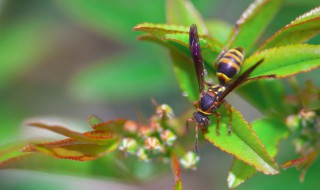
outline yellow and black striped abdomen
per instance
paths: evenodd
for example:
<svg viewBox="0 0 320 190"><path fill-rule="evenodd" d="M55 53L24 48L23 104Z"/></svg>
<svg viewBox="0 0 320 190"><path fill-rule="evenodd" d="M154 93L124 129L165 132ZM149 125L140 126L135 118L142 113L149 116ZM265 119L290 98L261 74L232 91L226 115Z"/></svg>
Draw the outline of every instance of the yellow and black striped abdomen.
<svg viewBox="0 0 320 190"><path fill-rule="evenodd" d="M222 85L226 84L230 81L231 81L234 76L238 73L242 64L244 57L244 53L243 49L239 47L240 48L234 48L230 50L226 53L223 56L219 61L217 64L217 76L219 81Z"/></svg>

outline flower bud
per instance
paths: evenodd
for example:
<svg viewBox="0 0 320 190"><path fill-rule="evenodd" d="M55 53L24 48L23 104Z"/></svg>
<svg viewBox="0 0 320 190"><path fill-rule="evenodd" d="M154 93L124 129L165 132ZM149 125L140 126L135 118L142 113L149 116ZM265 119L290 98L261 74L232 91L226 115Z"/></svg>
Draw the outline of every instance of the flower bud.
<svg viewBox="0 0 320 190"><path fill-rule="evenodd" d="M177 138L175 134L170 130L166 130L162 131L160 135L161 139L165 144L165 145L170 146L172 146L175 141Z"/></svg>
<svg viewBox="0 0 320 190"><path fill-rule="evenodd" d="M299 117L296 115L291 115L287 116L286 120L286 124L291 131L295 131L299 129L300 127L300 121L301 121Z"/></svg>
<svg viewBox="0 0 320 190"><path fill-rule="evenodd" d="M155 115L151 117L150 120L150 129L151 127L154 131L159 132L163 131L163 128L160 123L160 119Z"/></svg>
<svg viewBox="0 0 320 190"><path fill-rule="evenodd" d="M130 120L129 120L125 122L124 127L124 131L129 132L127 133L133 134L137 133L139 127L137 122Z"/></svg>
<svg viewBox="0 0 320 190"><path fill-rule="evenodd" d="M141 148L139 148L138 152L137 150L137 155L139 159L144 161L149 162L150 160L147 153L145 149Z"/></svg>
<svg viewBox="0 0 320 190"><path fill-rule="evenodd" d="M187 169L196 170L197 166L199 162L200 158L197 154L191 151L188 152L183 156L184 157L180 159L180 163L182 167Z"/></svg>
<svg viewBox="0 0 320 190"><path fill-rule="evenodd" d="M169 119L174 117L174 114L172 109L169 105L165 104L163 104L159 106L156 109L156 114L160 116L159 117L163 119L167 118Z"/></svg>
<svg viewBox="0 0 320 190"><path fill-rule="evenodd" d="M149 151L153 151L155 153L161 152L163 151L163 147L161 145L159 140L155 137L149 137L145 140L144 144L144 148Z"/></svg>
<svg viewBox="0 0 320 190"><path fill-rule="evenodd" d="M143 138L144 139L148 137L154 133L154 129L149 126L144 125L140 127L139 130L139 136Z"/></svg>
<svg viewBox="0 0 320 190"><path fill-rule="evenodd" d="M314 128L315 125L317 121L317 117L315 112L313 111L306 111L302 110L300 113L301 121L302 126L306 128Z"/></svg>
<svg viewBox="0 0 320 190"><path fill-rule="evenodd" d="M118 149L121 151L126 152L131 154L135 154L137 150L138 144L137 146L137 141L135 139L131 138L123 138L120 144Z"/></svg>

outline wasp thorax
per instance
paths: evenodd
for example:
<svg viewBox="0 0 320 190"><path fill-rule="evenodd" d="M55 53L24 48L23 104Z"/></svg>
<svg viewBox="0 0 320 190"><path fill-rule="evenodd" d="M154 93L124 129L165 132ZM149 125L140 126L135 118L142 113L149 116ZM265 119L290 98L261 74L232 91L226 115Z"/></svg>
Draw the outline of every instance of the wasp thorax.
<svg viewBox="0 0 320 190"><path fill-rule="evenodd" d="M208 117L202 113L198 111L196 111L195 113L194 111L193 117L196 124L200 126L200 127L204 129L208 127L210 123L210 121Z"/></svg>

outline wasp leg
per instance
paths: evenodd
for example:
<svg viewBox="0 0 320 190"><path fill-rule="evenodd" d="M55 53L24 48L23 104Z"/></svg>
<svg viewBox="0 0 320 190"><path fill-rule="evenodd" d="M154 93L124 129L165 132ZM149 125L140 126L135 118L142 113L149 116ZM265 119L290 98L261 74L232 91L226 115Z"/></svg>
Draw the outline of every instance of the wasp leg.
<svg viewBox="0 0 320 190"><path fill-rule="evenodd" d="M198 130L199 126L197 125L196 124L195 135L195 148L197 154L198 152Z"/></svg>
<svg viewBox="0 0 320 190"><path fill-rule="evenodd" d="M195 108L198 108L199 106L199 99L198 101L194 101L193 104Z"/></svg>
<svg viewBox="0 0 320 190"><path fill-rule="evenodd" d="M226 101L224 99L223 103L228 110L230 114L229 119L228 131L228 135L231 135L232 129L232 110L230 104Z"/></svg>
<svg viewBox="0 0 320 190"><path fill-rule="evenodd" d="M208 87L213 86L213 84L209 82L205 81L204 80L204 84L208 86Z"/></svg>
<svg viewBox="0 0 320 190"><path fill-rule="evenodd" d="M214 112L217 117L216 131L216 134L219 135L220 135L219 128L219 126L221 118L221 114L218 112Z"/></svg>
<svg viewBox="0 0 320 190"><path fill-rule="evenodd" d="M151 97L151 102L155 110L159 105L159 103L154 99L156 98Z"/></svg>

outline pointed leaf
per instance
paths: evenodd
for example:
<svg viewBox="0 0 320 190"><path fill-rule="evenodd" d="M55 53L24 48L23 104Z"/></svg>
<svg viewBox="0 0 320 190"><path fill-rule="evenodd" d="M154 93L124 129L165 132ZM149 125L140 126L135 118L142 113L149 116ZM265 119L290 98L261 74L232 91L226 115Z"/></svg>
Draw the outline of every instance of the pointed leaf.
<svg viewBox="0 0 320 190"><path fill-rule="evenodd" d="M184 46L189 50L189 25L188 27L175 25L159 24L147 23L143 23L134 27L133 30L146 32L159 38L165 40L169 40L177 42ZM217 53L220 53L223 47L223 45L217 40L202 33L199 33L200 40L201 46L205 51L206 48L210 48L212 52L213 51Z"/></svg>
<svg viewBox="0 0 320 190"><path fill-rule="evenodd" d="M230 48L233 47L239 47L237 46L243 47L246 52L250 52L250 50L253 45L278 11L283 0L255 0L241 16L237 22L237 25L232 33L234 34L238 25L238 34L232 43ZM232 41L232 38L228 39Z"/></svg>
<svg viewBox="0 0 320 190"><path fill-rule="evenodd" d="M89 115L88 122L91 127L93 127L95 125L100 123L104 121L103 120L97 116L95 115L91 115L90 117Z"/></svg>
<svg viewBox="0 0 320 190"><path fill-rule="evenodd" d="M283 100L285 96L285 90L283 82L279 80L257 80L259 81L250 82L246 83L238 88L236 91L239 95L260 111L263 113L267 114L274 113L286 113L288 107Z"/></svg>
<svg viewBox="0 0 320 190"><path fill-rule="evenodd" d="M300 177L300 182L302 182L304 181L304 177L307 170L316 160L319 155L318 151L312 150L306 156L295 160L291 160L284 163L281 167L286 169L287 168L295 166L299 171L302 167L302 169Z"/></svg>
<svg viewBox="0 0 320 190"><path fill-rule="evenodd" d="M206 65L210 65L212 66L207 68L209 69L213 67L212 61L213 62L219 53L221 49L221 47L214 42L205 40L200 38L199 40L201 45L202 53L202 57L205 64L206 62ZM165 39L167 39L168 43L174 46L182 52L183 52L188 55L190 55L189 44L189 35L187 34L169 34L165 36Z"/></svg>
<svg viewBox="0 0 320 190"><path fill-rule="evenodd" d="M67 159L81 161L87 161L96 159L102 156L111 151L115 150L118 144L116 140L111 140L107 143L109 144L101 145L100 145L78 141L73 139L66 139L62 140L53 142L37 144L32 144L24 148L22 151L27 152L38 152L61 159Z"/></svg>
<svg viewBox="0 0 320 190"><path fill-rule="evenodd" d="M174 66L174 70L178 80L180 87L189 100L194 101L198 99L199 95L197 79L196 74L192 60L188 57L187 57L182 54L178 53L175 51L170 51L170 56L173 62Z"/></svg>
<svg viewBox="0 0 320 190"><path fill-rule="evenodd" d="M78 140L84 142L88 142L101 145L110 143L109 141L114 138L114 133L102 131L95 131L83 133L81 133L70 130L58 125L48 125L43 123L39 123L33 122L34 123L29 123L29 125L40 128L49 130L57 133L71 138L75 140Z"/></svg>
<svg viewBox="0 0 320 190"><path fill-rule="evenodd" d="M252 166L257 170L266 174L278 174L279 170L277 163L271 157L267 152L260 140L250 125L244 119L240 112L235 109L236 108L231 107L232 111L232 134L228 136L228 131L226 123L229 123L229 113L224 106L218 110L223 116L221 121L219 125L220 130L220 135L217 135L216 130L216 123L217 117L211 118L211 124L208 129L208 133L205 133L205 138L211 143L216 146L223 151L228 153L232 155L238 159Z"/></svg>
<svg viewBox="0 0 320 190"><path fill-rule="evenodd" d="M215 52L216 54L221 52L222 48L222 46L219 42L214 39L207 36L203 36L199 39L201 47L201 48L204 52L207 49L212 52ZM185 47L189 48L189 34L181 33L175 33L171 34L167 34L165 35L165 39L178 42L179 43L182 45L187 46ZM208 61L211 62L213 61Z"/></svg>
<svg viewBox="0 0 320 190"><path fill-rule="evenodd" d="M209 20L205 22L208 28L210 36L211 36L215 39L216 39L222 44L226 44L232 31L232 26L228 23L225 22L221 20Z"/></svg>
<svg viewBox="0 0 320 190"><path fill-rule="evenodd" d="M201 32L201 33L205 34L209 34L202 17L201 16L201 15L196 9L192 3L188 0L166 0L166 9L167 23L172 24L177 24L181 25L190 26L193 24L196 24Z"/></svg>
<svg viewBox="0 0 320 190"><path fill-rule="evenodd" d="M106 121L104 122L99 123L91 127L96 131L101 131L111 133L111 132L115 132L117 134L121 134L121 133L123 129L124 124L125 126L126 121L125 119L119 118L120 119Z"/></svg>
<svg viewBox="0 0 320 190"><path fill-rule="evenodd" d="M281 121L276 119L270 118L263 118L265 119L260 119L253 122L252 125L253 128L259 137L261 141L265 147L269 155L274 158L277 154L278 150L278 145L280 141L288 136L289 132L285 124ZM258 171L253 167L235 158L232 167L229 172L227 180L228 182L228 188L232 189L238 186L250 178Z"/></svg>
<svg viewBox="0 0 320 190"><path fill-rule="evenodd" d="M15 157L19 157L27 153L22 153L20 152L21 148L25 147L28 143L26 142L21 142L19 143L15 143L1 146L0 149L0 167L1 169L1 165L5 163L6 162L10 161L10 159Z"/></svg>
<svg viewBox="0 0 320 190"><path fill-rule="evenodd" d="M298 45L292 45L275 48L265 50L265 51L255 54L247 59L243 65L243 67L240 73L244 72L247 69L261 59L264 58L264 62L252 72L251 77L258 76L266 75L275 74L277 78L282 78L304 72L307 72L320 67L320 45L314 45L300 44Z"/></svg>
<svg viewBox="0 0 320 190"><path fill-rule="evenodd" d="M261 46L258 51L262 51L264 49L294 44L298 44L307 41L316 35L320 33L320 7L318 7L302 15L292 22L278 31Z"/></svg>
<svg viewBox="0 0 320 190"><path fill-rule="evenodd" d="M137 25L134 27L133 28L134 31L140 31L148 33L153 35L159 38L163 38L166 34L181 33L189 34L189 26L178 25L170 24L161 24L147 23L143 23L138 25Z"/></svg>
<svg viewBox="0 0 320 190"><path fill-rule="evenodd" d="M172 155L172 160L171 164L172 172L174 177L175 183L174 190L182 190L183 188L181 178L181 171L180 167L179 162L175 154L173 152Z"/></svg>

